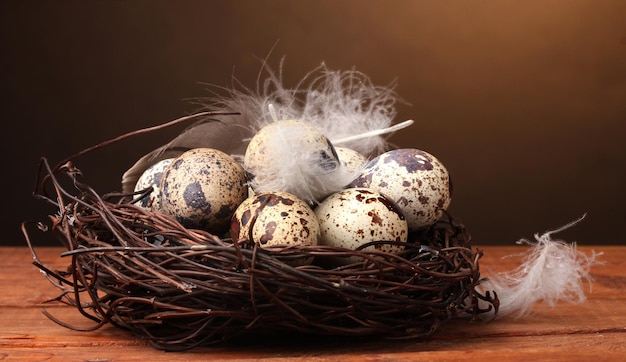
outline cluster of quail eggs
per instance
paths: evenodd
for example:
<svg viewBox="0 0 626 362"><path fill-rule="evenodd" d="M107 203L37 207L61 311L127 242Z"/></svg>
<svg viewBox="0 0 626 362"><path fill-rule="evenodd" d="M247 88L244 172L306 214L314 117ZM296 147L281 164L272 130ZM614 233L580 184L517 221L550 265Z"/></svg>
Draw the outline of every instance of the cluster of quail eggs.
<svg viewBox="0 0 626 362"><path fill-rule="evenodd" d="M290 142L300 153L302 149L318 150L316 159L321 173L347 172L353 175L350 182L327 194L299 194L300 190L273 178L282 177L273 152L286 152L272 149L273 137L285 136L268 132L273 128L280 128L273 123L261 129L250 142L242 161L217 149L209 148L197 148L184 152L178 157L161 161L147 169L136 184L135 191L153 189L137 203L153 211L172 215L185 227L203 229L215 235L229 237L234 241L249 241L264 247L291 245L313 246L322 245L356 250L369 243L367 250L390 253L401 252L411 233L436 222L451 202L451 185L449 173L437 158L425 151L412 148L394 149L380 154L369 160L364 156L349 148L333 146L325 136L305 122L289 121L291 126L297 125L301 131L290 134ZM352 257L335 261L342 264L358 261ZM310 259L297 261L298 265L312 263ZM277 185L275 189L266 185ZM254 182L263 179L263 183Z"/></svg>

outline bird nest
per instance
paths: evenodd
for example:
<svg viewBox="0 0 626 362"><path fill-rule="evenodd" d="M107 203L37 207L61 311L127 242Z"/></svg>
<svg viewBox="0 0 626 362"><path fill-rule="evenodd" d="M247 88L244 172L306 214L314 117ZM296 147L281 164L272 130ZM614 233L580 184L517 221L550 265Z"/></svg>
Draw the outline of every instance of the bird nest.
<svg viewBox="0 0 626 362"><path fill-rule="evenodd" d="M200 230L185 228L173 217L144 209L133 202L143 196L114 193L101 195L83 181L82 173L69 159L52 168L43 157L35 196L53 205L58 212L49 216L50 224L38 223L40 229L57 237L68 250L60 254L68 260L67 270L54 272L39 262L25 227L24 233L37 265L62 292L54 300L74 305L82 315L95 322L92 331L108 323L131 332L162 350L179 350L218 343L240 336L287 332L323 336L381 336L385 338L415 338L429 336L442 324L456 317L473 318L481 314L498 312L498 296L480 293L476 288L481 282L479 263L482 252L471 246L471 239L465 227L450 215L446 214L432 226L411 234L401 254L381 253L374 248L354 250L323 246L279 246L267 248L245 240L235 241ZM331 266L323 261L330 258L359 256L361 261L341 266ZM313 258L313 264L296 266L292 261ZM51 319L68 328L85 329L70 325L48 314Z"/></svg>

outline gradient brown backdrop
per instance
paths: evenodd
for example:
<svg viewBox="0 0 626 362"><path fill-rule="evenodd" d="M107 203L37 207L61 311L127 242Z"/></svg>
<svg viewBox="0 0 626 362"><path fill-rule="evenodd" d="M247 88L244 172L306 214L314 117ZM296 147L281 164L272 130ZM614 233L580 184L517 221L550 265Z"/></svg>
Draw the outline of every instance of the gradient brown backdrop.
<svg viewBox="0 0 626 362"><path fill-rule="evenodd" d="M43 219L51 209L31 197L40 156L45 156L54 162L84 148L126 132L170 120L196 110L187 99L208 95L205 83L229 86L233 76L253 87L263 57L275 66L285 56L284 77L289 86L323 61L332 69L354 68L367 74L381 86L397 80L397 91L409 104L398 106L398 120L415 119L415 126L392 137L397 146L422 148L444 161L456 184L450 211L465 223L477 244L513 244L516 240L557 227L587 213L585 221L560 235L579 244L623 243L626 121L626 0L557 1L400 1L335 0L301 1L3 1L0 5L3 141L2 244L24 244L18 224L25 219ZM181 129L177 128L128 141L84 157L78 163L90 183L102 193L119 189L120 174L141 155L169 139Z"/></svg>

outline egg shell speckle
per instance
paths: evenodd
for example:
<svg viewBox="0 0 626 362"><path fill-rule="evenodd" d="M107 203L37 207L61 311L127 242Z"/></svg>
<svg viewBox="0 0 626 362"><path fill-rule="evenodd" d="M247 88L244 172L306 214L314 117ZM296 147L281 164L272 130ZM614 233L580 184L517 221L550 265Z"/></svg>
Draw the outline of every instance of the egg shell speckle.
<svg viewBox="0 0 626 362"><path fill-rule="evenodd" d="M230 231L231 238L236 241L245 239L257 243L262 247L267 247L283 245L313 246L318 245L320 237L320 230L318 221L311 207L296 196L286 192L275 191L271 192L260 193L243 201L236 210L231 222ZM297 265L310 264L312 257L305 260L296 260L292 263Z"/></svg>
<svg viewBox="0 0 626 362"><path fill-rule="evenodd" d="M227 231L233 214L240 203L247 198L248 190L245 172L239 163L232 157L221 151L209 148L196 148L185 152L171 162L164 172L161 181L161 212L174 216L184 227L204 229L218 236Z"/></svg>
<svg viewBox="0 0 626 362"><path fill-rule="evenodd" d="M320 244L354 250L369 242L376 241L383 241L406 242L408 237L408 229L407 222L397 206L386 197L375 190L363 188L350 188L331 195L321 202L315 209L315 213L319 221L322 236ZM388 244L381 244L364 248L364 250L376 250L391 253L397 253L404 250L403 246ZM344 262L353 262L358 261L358 257L350 257Z"/></svg>
<svg viewBox="0 0 626 362"><path fill-rule="evenodd" d="M134 188L135 193L146 189L152 187L153 189L150 193L138 201L136 204L144 208L159 211L160 207L160 186L162 175L167 166L172 162L173 158L167 158L159 161L148 168L139 178Z"/></svg>
<svg viewBox="0 0 626 362"><path fill-rule="evenodd" d="M407 148L388 151L371 160L365 167L361 175L351 183L350 187L365 187L373 189L387 196L398 205L408 222L409 230L413 231L432 224L442 216L443 211L447 209L451 201L452 193L452 186L448 171L440 161L430 153L416 149Z"/></svg>

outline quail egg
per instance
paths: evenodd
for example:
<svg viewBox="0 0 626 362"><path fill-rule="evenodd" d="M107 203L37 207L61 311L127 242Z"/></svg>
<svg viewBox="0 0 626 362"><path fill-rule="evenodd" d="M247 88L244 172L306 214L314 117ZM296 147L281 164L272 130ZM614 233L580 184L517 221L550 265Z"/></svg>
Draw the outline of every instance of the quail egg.
<svg viewBox="0 0 626 362"><path fill-rule="evenodd" d="M233 214L238 206L248 195L248 190L245 172L241 166L234 158L219 150L208 148L195 148L185 152L173 160L164 172L161 181L161 212L174 216L184 227L204 229L218 236L227 231Z"/></svg>
<svg viewBox="0 0 626 362"><path fill-rule="evenodd" d="M319 224L314 212L308 204L294 195L286 192L276 191L260 193L248 198L239 205L235 212L230 225L230 234L233 241L246 239L257 243L262 247L266 247L287 245L314 246L318 245L320 234ZM313 258L295 259L291 264L309 264Z"/></svg>
<svg viewBox="0 0 626 362"><path fill-rule="evenodd" d="M432 224L440 218L451 202L452 186L448 171L436 157L426 151L410 148L392 150L384 153L371 160L365 167L360 176L355 179L349 186L354 187L365 187L373 189L389 197L400 209L407 219L409 230L413 231Z"/></svg>
<svg viewBox="0 0 626 362"><path fill-rule="evenodd" d="M250 184L255 192L280 191L291 193L303 200L310 203L315 203L331 193L344 187L354 178L339 161L338 156L333 145L321 132L308 122L296 120L281 120L270 123L257 132L250 141L245 152L243 164L251 179Z"/></svg>
<svg viewBox="0 0 626 362"><path fill-rule="evenodd" d="M358 172L367 162L367 158L360 153L352 149L344 147L335 147L339 160L344 164L349 172Z"/></svg>
<svg viewBox="0 0 626 362"><path fill-rule="evenodd" d="M152 187L153 188L151 192L140 199L136 204L142 207L151 210L158 211L160 208L160 184L163 172L172 161L174 158L168 158L157 162L144 171L138 180L133 191L138 192Z"/></svg>
<svg viewBox="0 0 626 362"><path fill-rule="evenodd" d="M408 229L407 222L401 212L392 201L377 191L365 188L349 188L333 194L322 201L315 209L315 214L320 224L321 234L320 244L354 250L369 242L378 241L406 242L408 237ZM405 249L402 245L394 244L377 244L365 248L364 250L376 250L391 253L398 253ZM359 258L354 256L341 260L334 260L334 262L344 263L357 262Z"/></svg>

